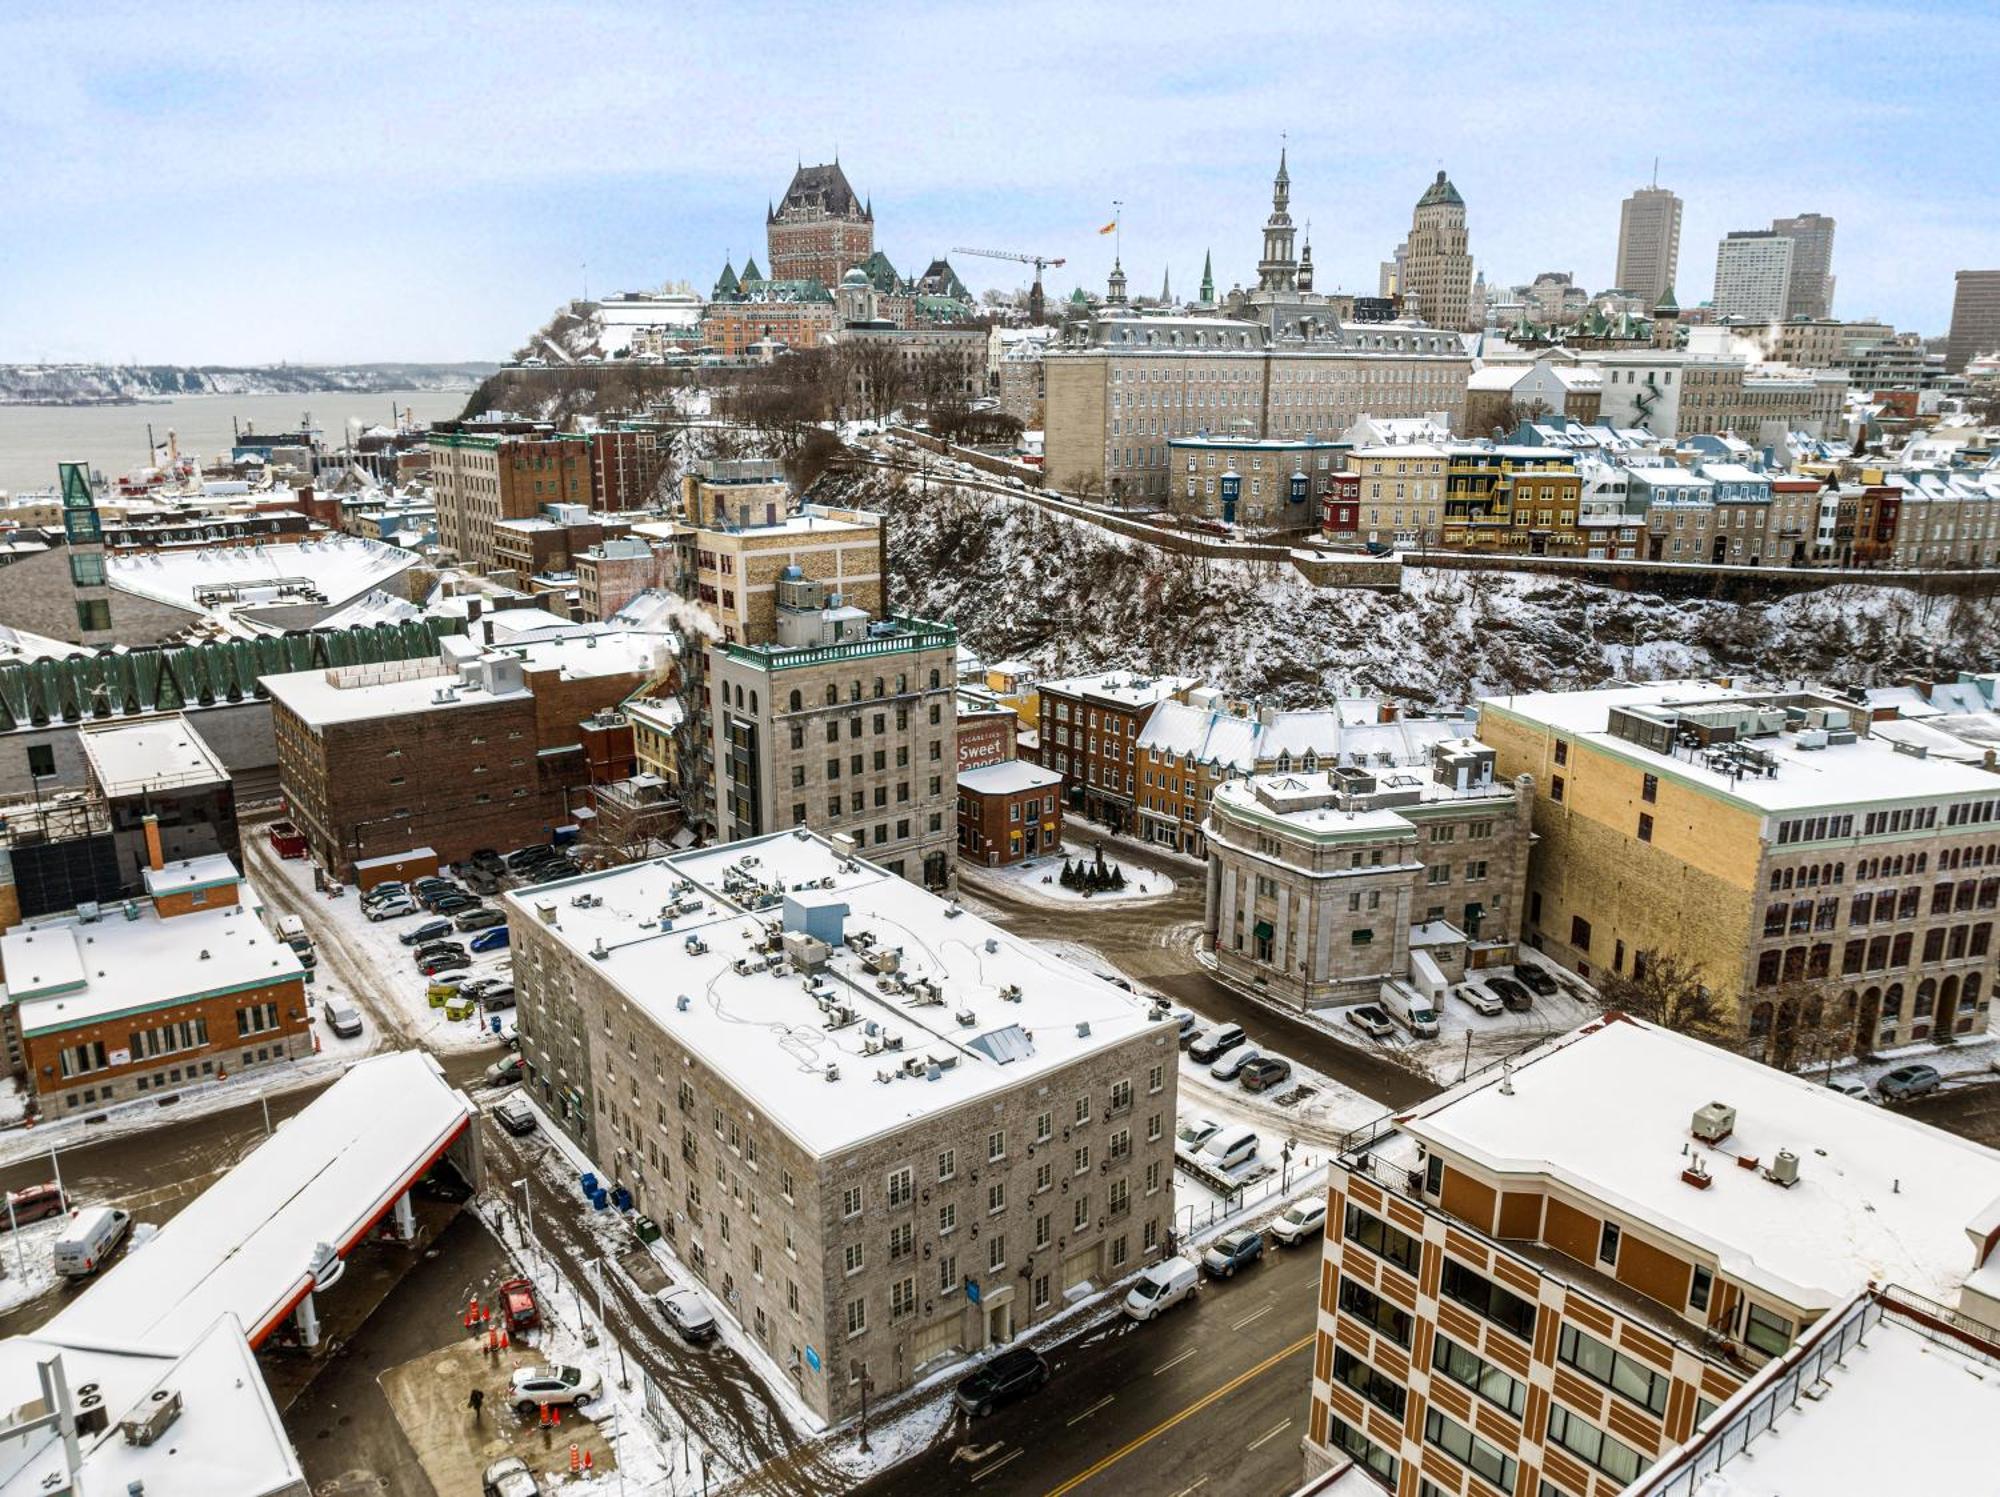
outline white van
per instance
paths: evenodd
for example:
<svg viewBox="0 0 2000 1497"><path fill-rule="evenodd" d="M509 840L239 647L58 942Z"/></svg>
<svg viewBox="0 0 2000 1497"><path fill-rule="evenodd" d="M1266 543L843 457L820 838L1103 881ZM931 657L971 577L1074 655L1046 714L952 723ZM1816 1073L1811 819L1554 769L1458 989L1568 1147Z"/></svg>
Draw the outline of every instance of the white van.
<svg viewBox="0 0 2000 1497"><path fill-rule="evenodd" d="M102 1267L130 1227L130 1214L114 1207L75 1208L53 1244L53 1267L58 1276L81 1277L93 1274Z"/></svg>
<svg viewBox="0 0 2000 1497"><path fill-rule="evenodd" d="M1174 1256L1147 1268L1139 1277L1123 1304L1124 1313L1136 1320L1147 1321L1177 1303L1195 1297L1200 1275L1195 1264L1182 1257Z"/></svg>
<svg viewBox="0 0 2000 1497"><path fill-rule="evenodd" d="M1210 1168L1225 1173L1247 1162L1256 1156L1258 1145L1258 1136L1255 1129L1245 1126L1223 1128L1209 1139L1202 1147L1199 1157L1200 1162Z"/></svg>
<svg viewBox="0 0 2000 1497"><path fill-rule="evenodd" d="M1395 979L1381 984L1382 1006L1416 1038L1433 1038L1439 1034L1439 1022L1434 1001L1409 984Z"/></svg>

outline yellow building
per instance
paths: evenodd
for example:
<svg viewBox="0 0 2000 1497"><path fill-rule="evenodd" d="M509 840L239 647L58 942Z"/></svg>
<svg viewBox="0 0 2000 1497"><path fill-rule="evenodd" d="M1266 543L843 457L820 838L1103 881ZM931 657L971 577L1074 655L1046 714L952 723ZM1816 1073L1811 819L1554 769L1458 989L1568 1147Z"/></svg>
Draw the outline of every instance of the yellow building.
<svg viewBox="0 0 2000 1497"><path fill-rule="evenodd" d="M1544 447L1455 447L1448 448L1442 543L1448 547L1539 555L1581 555L1583 545L1578 523L1582 481L1568 452Z"/></svg>

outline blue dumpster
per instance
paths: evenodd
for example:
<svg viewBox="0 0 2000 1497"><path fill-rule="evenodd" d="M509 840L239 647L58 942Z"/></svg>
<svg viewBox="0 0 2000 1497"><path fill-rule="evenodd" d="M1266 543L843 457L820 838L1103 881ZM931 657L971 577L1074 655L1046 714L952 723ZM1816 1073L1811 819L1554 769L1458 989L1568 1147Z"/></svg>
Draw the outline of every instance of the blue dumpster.
<svg viewBox="0 0 2000 1497"><path fill-rule="evenodd" d="M601 1188L594 1191L590 1198L594 1210L601 1211L607 1209L609 1202L609 1193Z"/></svg>
<svg viewBox="0 0 2000 1497"><path fill-rule="evenodd" d="M585 1173L581 1176L580 1185L583 1193L587 1196L591 1196L598 1192L599 1188L598 1177L593 1173Z"/></svg>
<svg viewBox="0 0 2000 1497"><path fill-rule="evenodd" d="M626 1212L632 1210L633 1200L632 1195L627 1188L620 1186L614 1189L612 1198L614 1206L621 1212Z"/></svg>

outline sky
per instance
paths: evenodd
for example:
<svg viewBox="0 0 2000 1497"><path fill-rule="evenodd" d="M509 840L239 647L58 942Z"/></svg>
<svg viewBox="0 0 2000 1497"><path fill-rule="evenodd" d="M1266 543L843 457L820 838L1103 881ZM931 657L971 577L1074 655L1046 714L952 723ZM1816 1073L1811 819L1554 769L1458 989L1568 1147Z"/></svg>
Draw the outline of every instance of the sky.
<svg viewBox="0 0 2000 1497"><path fill-rule="evenodd" d="M837 158L876 211L877 243L906 274L960 245L1066 256L1049 289L1103 288L1114 240L1096 232L1123 202L1122 260L1134 292L1193 291L1210 249L1219 289L1253 278L1278 150L1289 147L1294 220L1310 223L1319 288L1371 293L1422 189L1442 166L1467 200L1471 248L1489 282L1509 285L1562 269L1595 291L1611 283L1620 199L1653 175L1686 201L1677 291L1684 306L1708 298L1720 235L1810 210L1837 218L1835 314L1943 334L1957 269L2000 267L2000 166L1991 80L2000 74L2000 8L1990 4L1624 4L1178 5L820 3L342 4L8 0L0 10L0 163L0 359L220 363L502 359L567 298L687 280L706 292L726 257L766 260L762 215L800 162ZM952 262L974 291L1026 284L1014 265L957 254Z"/></svg>

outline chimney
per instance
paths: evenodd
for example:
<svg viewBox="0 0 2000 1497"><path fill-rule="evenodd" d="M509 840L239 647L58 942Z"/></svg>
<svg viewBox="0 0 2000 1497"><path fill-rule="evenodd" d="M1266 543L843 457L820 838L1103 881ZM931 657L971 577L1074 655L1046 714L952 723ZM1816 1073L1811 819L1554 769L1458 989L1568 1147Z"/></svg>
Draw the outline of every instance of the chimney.
<svg viewBox="0 0 2000 1497"><path fill-rule="evenodd" d="M163 870L164 862L162 846L157 817L154 813L147 813L143 818L143 824L148 866L153 871Z"/></svg>

